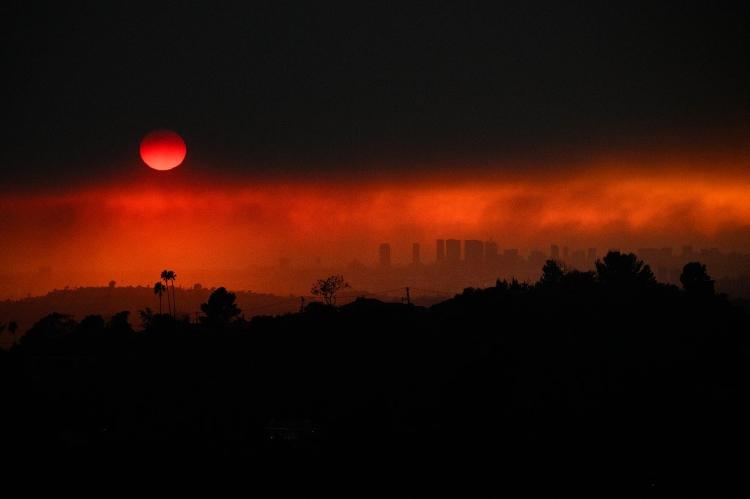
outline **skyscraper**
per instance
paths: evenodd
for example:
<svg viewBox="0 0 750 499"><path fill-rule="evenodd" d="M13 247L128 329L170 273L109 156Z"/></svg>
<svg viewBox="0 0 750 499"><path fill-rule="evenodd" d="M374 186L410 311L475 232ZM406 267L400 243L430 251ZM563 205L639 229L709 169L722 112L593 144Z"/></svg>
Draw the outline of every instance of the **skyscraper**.
<svg viewBox="0 0 750 499"><path fill-rule="evenodd" d="M459 263L461 259L461 240L449 239L445 241L446 256L446 260L448 263L455 264Z"/></svg>
<svg viewBox="0 0 750 499"><path fill-rule="evenodd" d="M436 244L436 262L441 263L445 261L445 241L442 239L437 239Z"/></svg>
<svg viewBox="0 0 750 499"><path fill-rule="evenodd" d="M465 260L468 265L481 265L484 257L484 243L479 240L466 240L464 243L464 256Z"/></svg>
<svg viewBox="0 0 750 499"><path fill-rule="evenodd" d="M503 261L507 264L512 264L510 265L518 264L520 259L519 250L514 248L508 248L503 251Z"/></svg>
<svg viewBox="0 0 750 499"><path fill-rule="evenodd" d="M382 243L379 247L379 260L380 266L385 267L390 267L391 263L391 249L389 243Z"/></svg>
<svg viewBox="0 0 750 499"><path fill-rule="evenodd" d="M484 243L485 253L485 260L488 262L493 262L497 260L498 256L498 245L495 241L491 240Z"/></svg>

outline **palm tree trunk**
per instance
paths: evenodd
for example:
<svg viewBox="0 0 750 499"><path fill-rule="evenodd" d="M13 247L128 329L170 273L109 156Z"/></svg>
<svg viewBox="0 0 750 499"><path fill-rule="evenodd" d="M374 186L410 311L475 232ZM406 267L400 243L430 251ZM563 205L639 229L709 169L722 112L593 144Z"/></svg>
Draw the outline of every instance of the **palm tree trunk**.
<svg viewBox="0 0 750 499"><path fill-rule="evenodd" d="M169 285L168 281L165 280L166 285L167 299L168 303L169 313L172 314L172 309L170 297L169 292Z"/></svg>
<svg viewBox="0 0 750 499"><path fill-rule="evenodd" d="M172 280L172 292L173 298L172 296L173 309L173 313L175 320L176 318L176 300L174 284L174 280Z"/></svg>

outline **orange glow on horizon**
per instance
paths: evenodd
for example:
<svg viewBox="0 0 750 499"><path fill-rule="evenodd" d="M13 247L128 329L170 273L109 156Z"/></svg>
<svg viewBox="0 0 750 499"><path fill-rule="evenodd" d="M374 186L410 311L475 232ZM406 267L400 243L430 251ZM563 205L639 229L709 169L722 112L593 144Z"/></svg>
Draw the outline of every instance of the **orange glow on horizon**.
<svg viewBox="0 0 750 499"><path fill-rule="evenodd" d="M713 173L710 169L625 169L612 164L553 176L546 170L466 181L467 175L434 177L429 182L379 180L359 183L339 181L326 183L275 181L239 184L147 186L132 184L83 189L69 194L6 195L0 199L0 229L8 236L0 249L2 269L32 271L44 265L57 269L73 269L99 277L125 270L174 269L228 269L277 264L279 256L306 263L318 258L326 265L345 265L354 259L372 264L379 242L392 242L395 262L407 262L412 242L422 242L425 262L432 259L435 238L495 239L501 248L547 249L550 242L573 247L628 248L690 244L750 250L750 171L724 166Z"/></svg>

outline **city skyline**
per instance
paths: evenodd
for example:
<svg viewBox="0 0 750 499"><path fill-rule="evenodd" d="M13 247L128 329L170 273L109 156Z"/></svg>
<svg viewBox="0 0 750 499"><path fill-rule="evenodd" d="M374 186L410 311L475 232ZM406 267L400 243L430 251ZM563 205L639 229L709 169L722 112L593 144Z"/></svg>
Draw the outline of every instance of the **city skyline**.
<svg viewBox="0 0 750 499"><path fill-rule="evenodd" d="M492 238L486 240L472 239L455 239L437 238L435 242L434 259L425 259L421 250L423 242L414 242L410 244L411 258L407 260L405 252L402 259L392 257L392 242L379 243L378 261L380 266L413 264L417 263L424 264L451 262L455 263L466 262L467 245L471 247L469 261L484 261L502 257L516 256L533 259L540 256L559 261L582 261L593 262L601 256L597 248L584 245L579 247L550 243L546 252L539 246L521 248L511 245L504 247ZM711 257L720 254L750 254L742 251L724 251L718 246L695 247L691 244L683 244L678 247L680 253L675 252L675 246L632 247L620 246L606 247L605 252L612 251L633 252L645 259L653 259L678 257L689 258ZM451 258L447 256L446 247L450 247ZM281 257L286 261L289 257ZM361 261L357 256L354 260ZM399 245L405 247L405 242ZM383 258L385 250L387 257Z"/></svg>
<svg viewBox="0 0 750 499"><path fill-rule="evenodd" d="M189 288L196 284L210 287L228 283L236 289L271 292L283 295L289 293L297 294L304 290L306 281L324 272L336 272L355 277L364 287L379 286L371 282L378 272L390 269L422 269L432 271L455 270L450 280L451 291L460 291L466 276L468 285L476 282L475 278L478 273L484 276L482 282L489 285L497 278L517 278L530 282L537 279L542 266L547 259L556 260L570 269L593 270L595 261L611 250L632 252L649 264L660 281L677 284L681 266L690 261L698 261L707 264L715 277L726 282L722 289L732 289L746 294L744 281L750 280L750 253L728 251L715 247L697 248L693 246L638 248L617 247L600 250L589 246L573 247L551 243L546 250L538 248L524 249L500 246L495 239L482 240L434 239L432 245L434 252L425 251L425 244L400 242L394 246L402 251L394 251L393 243L379 243L370 254L357 255L341 260L325 260L318 258L294 258L280 253L275 263L248 265L235 269L220 270L180 268L184 279L177 285ZM3 281L6 285L4 298L19 298L29 295L42 295L54 289L103 286L111 280L126 286L141 286L148 285L153 269L127 270L114 273L103 273L94 279L82 274L46 266L41 266L26 273L6 274ZM475 246L474 255L467 264L465 257L465 242ZM451 260L446 259L445 244L451 240ZM404 281L393 281L392 285L400 285L415 276L403 275ZM431 282L437 279L431 275L421 279ZM729 281L742 283L732 287L726 285ZM443 259L439 260L442 242ZM415 266L415 254L419 262Z"/></svg>

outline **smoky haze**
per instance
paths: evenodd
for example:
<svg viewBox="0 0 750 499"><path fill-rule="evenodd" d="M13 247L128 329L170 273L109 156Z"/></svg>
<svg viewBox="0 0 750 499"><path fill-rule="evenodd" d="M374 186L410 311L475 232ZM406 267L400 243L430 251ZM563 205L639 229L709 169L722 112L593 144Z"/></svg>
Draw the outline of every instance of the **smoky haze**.
<svg viewBox="0 0 750 499"><path fill-rule="evenodd" d="M316 269L316 273L344 269L354 263L372 265L378 261L378 244L391 243L394 264L410 264L412 243L421 244L425 263L433 262L436 238L495 240L501 249L518 249L523 256L534 249L548 252L550 243L572 248L627 249L690 245L697 249L719 247L725 251L749 251L750 243L750 177L731 160L715 160L703 165L678 160L673 168L629 167L623 160L589 166L558 177L546 171L470 181L457 174L418 181L262 182L116 184L72 192L9 195L0 200L1 231L12 235L0 250L3 267L27 275L15 293L44 292L51 286L104 284L112 278L124 284L147 284L161 268L179 268L185 284L225 285L278 293L299 292L309 285L310 274L295 283L250 270L260 267L276 267L283 259L294 269ZM41 268L52 269L57 277L43 284L35 273ZM718 166L724 174L711 171Z"/></svg>

